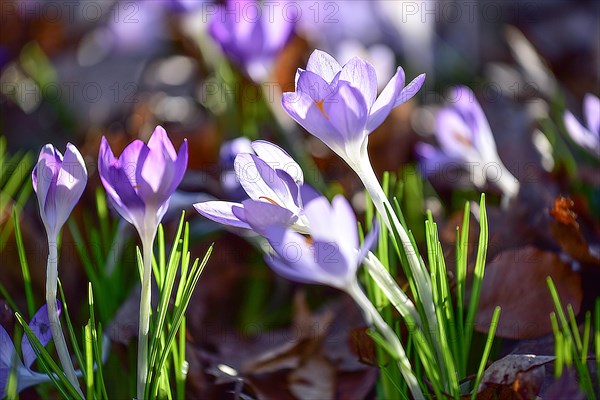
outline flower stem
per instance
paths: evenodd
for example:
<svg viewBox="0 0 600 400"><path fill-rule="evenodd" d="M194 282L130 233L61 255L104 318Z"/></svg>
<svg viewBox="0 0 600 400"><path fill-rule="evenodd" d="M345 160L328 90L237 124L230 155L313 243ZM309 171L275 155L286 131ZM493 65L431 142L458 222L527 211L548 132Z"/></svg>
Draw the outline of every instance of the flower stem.
<svg viewBox="0 0 600 400"><path fill-rule="evenodd" d="M148 341L151 306L151 278L154 235L142 239L143 265L143 271L140 304L139 325L138 348L137 383L137 400L144 400L145 389L148 373Z"/></svg>
<svg viewBox="0 0 600 400"><path fill-rule="evenodd" d="M413 397L418 400L425 398L414 374L409 360L406 355L403 347L398 337L384 320L376 309L358 285L355 280L349 289L348 287L348 292L364 313L365 317L370 325L374 325L395 352L394 358L396 359L400 371L406 382Z"/></svg>
<svg viewBox="0 0 600 400"><path fill-rule="evenodd" d="M67 378L83 399L84 397L75 373L60 322L58 314L56 297L57 295L58 271L58 256L57 239L52 237L48 237L49 253L47 263L46 294L46 298L49 322L55 347L64 372Z"/></svg>
<svg viewBox="0 0 600 400"><path fill-rule="evenodd" d="M421 266L420 257L416 250L413 246L408 234L393 211L393 208L381 186L370 162L368 154L365 149L361 155L359 164L355 164L353 168L363 183L371 198L376 209L383 219L387 228L390 232L394 232L392 224L399 236L400 241L408 261L410 270L414 278L418 297L425 313L426 320L429 329L424 330L435 336L438 332L438 323L436 315L431 283L431 279L425 268ZM438 340L434 337L431 339L436 348L439 362L443 364L443 354Z"/></svg>

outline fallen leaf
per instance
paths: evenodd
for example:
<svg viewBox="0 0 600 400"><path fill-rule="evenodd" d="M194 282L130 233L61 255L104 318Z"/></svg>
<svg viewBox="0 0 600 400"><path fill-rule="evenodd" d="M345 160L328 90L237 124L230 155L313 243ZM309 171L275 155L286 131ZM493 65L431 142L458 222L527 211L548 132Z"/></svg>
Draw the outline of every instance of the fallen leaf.
<svg viewBox="0 0 600 400"><path fill-rule="evenodd" d="M546 281L546 277L552 277L562 301L563 306L572 305L576 316L579 312L583 294L580 274L572 270L569 264L562 260L559 255L530 246L512 249L501 253L487 264L481 290L481 295L475 329L480 332L487 334L495 306L503 307L496 333L499 337L514 339L527 339L543 335L551 331L549 314L555 310Z"/></svg>
<svg viewBox="0 0 600 400"><path fill-rule="evenodd" d="M550 356L538 356L530 354L511 354L491 364L486 370L479 388L480 393L490 386L496 390L499 384L508 387L520 398L527 399L531 399L536 397L540 390L544 381L545 373L544 365L554 361L556 357Z"/></svg>
<svg viewBox="0 0 600 400"><path fill-rule="evenodd" d="M577 215L573 210L574 202L569 198L560 196L556 198L550 213L554 220L551 223L551 230L554 237L560 246L562 250L574 259L583 263L587 263L595 265L600 265L600 256L592 253L587 242L580 231L579 223L577 221Z"/></svg>

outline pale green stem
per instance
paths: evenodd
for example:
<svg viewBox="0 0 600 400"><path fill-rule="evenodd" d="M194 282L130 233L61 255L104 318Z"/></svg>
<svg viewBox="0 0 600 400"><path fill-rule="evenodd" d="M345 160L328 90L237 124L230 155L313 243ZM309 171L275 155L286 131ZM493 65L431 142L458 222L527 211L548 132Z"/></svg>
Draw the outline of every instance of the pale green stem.
<svg viewBox="0 0 600 400"><path fill-rule="evenodd" d="M151 307L151 279L153 250L154 234L142 237L143 271L140 303L139 326L138 346L137 385L137 400L143 400L144 398L148 372L148 342Z"/></svg>
<svg viewBox="0 0 600 400"><path fill-rule="evenodd" d="M415 281L417 291L425 313L432 339L436 348L440 363L443 363L443 354L439 342L435 336L438 334L438 325L433 298L430 275L421 266L420 257L414 248L410 239L407 233L395 214L391 205L380 184L371 164L364 145L364 149L361 153L358 164L350 164L358 175L369 194L376 209L383 219L388 230L393 233L392 223L398 233L412 273ZM386 206L389 211L390 219L386 210Z"/></svg>
<svg viewBox="0 0 600 400"><path fill-rule="evenodd" d="M55 347L65 375L69 381L78 392L83 399L84 397L77 379L63 332L58 314L56 297L57 295L58 271L58 257L57 238L48 236L48 240L49 252L47 264L46 293L46 299L49 322Z"/></svg>
<svg viewBox="0 0 600 400"><path fill-rule="evenodd" d="M381 316L377 310L367 297L359 286L355 279L351 286L347 290L348 293L362 310L369 325L373 324L393 350L400 371L405 380L410 391L415 399L419 400L425 398L414 374L409 360L406 355L403 347L398 337Z"/></svg>

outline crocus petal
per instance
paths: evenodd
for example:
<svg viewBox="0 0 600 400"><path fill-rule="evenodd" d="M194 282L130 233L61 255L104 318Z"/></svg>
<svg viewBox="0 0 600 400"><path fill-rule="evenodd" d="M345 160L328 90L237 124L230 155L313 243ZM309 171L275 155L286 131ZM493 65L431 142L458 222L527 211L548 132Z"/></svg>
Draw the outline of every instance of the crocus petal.
<svg viewBox="0 0 600 400"><path fill-rule="evenodd" d="M313 200L307 205L304 208L304 212L310 224L311 237L315 240L326 242L329 241L334 241L338 239L335 227L336 221L332 218L333 216L330 204L326 197L322 196Z"/></svg>
<svg viewBox="0 0 600 400"><path fill-rule="evenodd" d="M354 273L356 269L354 262L354 254L345 254L339 241L314 241L313 246L313 250L315 261L321 270L323 275L327 274L327 280L323 283L327 283L335 287L343 287L349 275Z"/></svg>
<svg viewBox="0 0 600 400"><path fill-rule="evenodd" d="M426 177L429 177L444 171L444 168L450 164L454 164L457 167L461 165L461 160L458 158L450 156L431 145L426 143L417 143L415 147L415 152L419 159L419 170L422 175Z"/></svg>
<svg viewBox="0 0 600 400"><path fill-rule="evenodd" d="M171 160L175 160L177 156L175 149L165 130L162 126L157 126L154 131L148 142L147 146L151 151L160 152L165 152L169 156Z"/></svg>
<svg viewBox="0 0 600 400"><path fill-rule="evenodd" d="M220 201L208 201L194 204L194 207L200 214L209 219L216 222L227 225L242 228L251 229L250 225L236 216L233 211L234 208L243 211L243 205L239 203Z"/></svg>
<svg viewBox="0 0 600 400"><path fill-rule="evenodd" d="M495 161L498 157L495 141L489 124L481 106L472 90L465 86L455 86L450 91L450 98L452 103L450 108L457 112L470 131L471 141L473 145L481 155L484 160L489 161Z"/></svg>
<svg viewBox="0 0 600 400"><path fill-rule="evenodd" d="M477 153L473 137L474 133L461 116L451 108L444 108L437 113L436 118L436 130L437 138L443 150L448 156L467 160L471 160Z"/></svg>
<svg viewBox="0 0 600 400"><path fill-rule="evenodd" d="M592 132L596 139L597 147L600 141L600 99L592 94L587 93L585 96L583 102L584 115L585 117L588 130Z"/></svg>
<svg viewBox="0 0 600 400"><path fill-rule="evenodd" d="M60 230L66 221L72 210L79 200L84 190L87 183L87 172L83 158L77 148L68 142L62 164L57 176L55 196L56 229Z"/></svg>
<svg viewBox="0 0 600 400"><path fill-rule="evenodd" d="M319 75L311 71L303 71L298 78L296 92L307 94L316 102L321 102L331 95L334 91L330 84Z"/></svg>
<svg viewBox="0 0 600 400"><path fill-rule="evenodd" d="M63 158L61 153L50 144L46 144L42 149L39 156L38 161L32 173L32 179L37 196L41 215L44 217L48 194L55 185Z"/></svg>
<svg viewBox="0 0 600 400"><path fill-rule="evenodd" d="M353 209L345 198L340 195L333 197L332 204L333 217L336 222L335 229L337 232L337 240L343 243L349 247L357 248L359 247L358 238L358 232L356 218Z"/></svg>
<svg viewBox="0 0 600 400"><path fill-rule="evenodd" d="M308 94L299 92L289 92L283 94L282 101L282 105L286 112L307 131L324 142L327 146L332 147L344 140L343 138L333 125L330 122L329 117L325 114Z"/></svg>
<svg viewBox="0 0 600 400"><path fill-rule="evenodd" d="M306 184L304 184L300 186L300 196L302 203L302 207L306 207L309 203L318 198L322 197L322 194L320 193L314 188L310 185Z"/></svg>
<svg viewBox="0 0 600 400"><path fill-rule="evenodd" d="M332 56L325 52L317 49L313 51L308 61L306 68L307 71L312 71L320 76L328 82L332 82L337 73L343 69L340 65Z"/></svg>
<svg viewBox="0 0 600 400"><path fill-rule="evenodd" d="M343 66L339 79L341 81L347 81L353 87L359 90L365 100L367 108L370 109L373 105L377 96L377 77L374 67L368 62L357 57L354 57Z"/></svg>
<svg viewBox="0 0 600 400"><path fill-rule="evenodd" d="M286 227L293 224L297 218L296 218L292 212L285 208L264 201L248 200L243 201L244 215L248 223L254 231L262 235L265 233L267 228L273 226L284 226Z"/></svg>
<svg viewBox="0 0 600 400"><path fill-rule="evenodd" d="M273 268L275 272L289 279L303 283L328 284L328 276L323 273L314 261L314 255L305 238L298 233L281 226L272 226L266 229L265 236L277 254L265 257L268 264Z"/></svg>
<svg viewBox="0 0 600 400"><path fill-rule="evenodd" d="M403 88L405 80L405 75L402 68L398 66L396 73L387 84L371 108L368 119L366 129L370 133L382 124L389 114L395 105L395 103Z"/></svg>
<svg viewBox="0 0 600 400"><path fill-rule="evenodd" d="M17 354L12 340L2 325L0 325L0 398L4 397L8 377L14 362L16 363L17 369L22 369L24 368Z"/></svg>
<svg viewBox="0 0 600 400"><path fill-rule="evenodd" d="M571 112L567 111L564 118L565 126L572 139L580 146L597 153L600 157L600 150L598 142L598 138L590 131L583 126L576 118Z"/></svg>
<svg viewBox="0 0 600 400"><path fill-rule="evenodd" d="M402 90L400 94L396 99L394 106L395 107L409 100L419 91L423 84L425 80L426 74L420 74L414 79Z"/></svg>
<svg viewBox="0 0 600 400"><path fill-rule="evenodd" d="M174 166L174 171L173 180L169 192L172 193L177 189L183 178L187 168L189 155L188 148L188 142L185 138L178 151Z"/></svg>
<svg viewBox="0 0 600 400"><path fill-rule="evenodd" d="M239 154L236 158L234 166L240 183L251 199L272 201L283 207L293 207L295 204L294 200L287 185L266 162L254 155L250 154Z"/></svg>
<svg viewBox="0 0 600 400"><path fill-rule="evenodd" d="M48 317L47 305L45 303L35 314L29 324L29 326L33 333L43 346L46 346L52 338L52 334ZM23 335L21 342L21 349L23 357L23 362L26 368L30 368L37 357L26 335ZM57 301L57 315L61 315L62 307L60 301Z"/></svg>
<svg viewBox="0 0 600 400"><path fill-rule="evenodd" d="M260 158L269 164L273 169L278 170L276 169L282 170L289 174L298 184L302 184L304 180L302 169L294 159L284 150L275 144L262 140L259 140L252 142L252 148Z"/></svg>
<svg viewBox="0 0 600 400"><path fill-rule="evenodd" d="M365 238L357 256L357 266L361 264L369 252L374 246L379 236L379 224L375 221L373 225L373 229L369 232Z"/></svg>
<svg viewBox="0 0 600 400"><path fill-rule="evenodd" d="M136 168L136 191L141 199L143 199L146 206L160 207L171 195L170 188L173 180L174 172L173 162L166 153L166 150L160 149L152 149L146 153L143 159L139 159Z"/></svg>
<svg viewBox="0 0 600 400"><path fill-rule="evenodd" d="M344 148L343 144L361 139L365 134L364 130L368 116L368 110L364 99L360 91L342 80L338 85L336 93L324 104L326 113L329 117L331 123L343 137L343 141L337 145Z"/></svg>

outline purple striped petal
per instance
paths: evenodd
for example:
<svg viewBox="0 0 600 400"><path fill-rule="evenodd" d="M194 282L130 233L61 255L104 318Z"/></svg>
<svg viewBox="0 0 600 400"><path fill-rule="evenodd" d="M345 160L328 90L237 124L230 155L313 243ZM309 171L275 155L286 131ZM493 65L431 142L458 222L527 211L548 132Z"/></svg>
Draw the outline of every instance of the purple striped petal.
<svg viewBox="0 0 600 400"><path fill-rule="evenodd" d="M250 225L245 220L243 209L243 205L239 203L220 201L208 201L194 204L194 207L200 214L209 219L216 222L227 225L242 228L251 229Z"/></svg>
<svg viewBox="0 0 600 400"><path fill-rule="evenodd" d="M423 84L426 78L426 74L421 74L414 79L402 90L400 94L396 99L394 106L395 107L407 101L413 97L419 91Z"/></svg>
<svg viewBox="0 0 600 400"><path fill-rule="evenodd" d="M341 81L347 81L353 87L357 89L362 95L369 110L372 107L376 100L378 87L376 73L374 67L368 62L357 57L354 57L343 66L339 79Z"/></svg>
<svg viewBox="0 0 600 400"><path fill-rule="evenodd" d="M309 59L306 68L307 71L311 71L320 76L326 81L330 83L334 80L334 77L343 69L340 65L332 56L325 52L320 50L314 50Z"/></svg>
<svg viewBox="0 0 600 400"><path fill-rule="evenodd" d="M252 142L252 149L257 153L258 157L268 163L275 170L279 169L284 171L292 177L298 184L302 184L304 180L303 171L297 162L284 150L275 144L262 140L259 140Z"/></svg>
<svg viewBox="0 0 600 400"><path fill-rule="evenodd" d="M248 200L243 201L244 215L248 223L254 231L262 235L264 235L267 229L272 226L282 226L286 227L292 225L297 219L291 211L285 208L264 201Z"/></svg>
<svg viewBox="0 0 600 400"><path fill-rule="evenodd" d="M48 317L47 305L45 303L35 314L29 324L30 328L42 345L42 346L46 346L52 338L52 334ZM37 357L26 335L23 335L21 342L21 349L23 356L23 361L26 368L30 368ZM60 316L62 309L61 303L57 299L57 315Z"/></svg>
<svg viewBox="0 0 600 400"><path fill-rule="evenodd" d="M331 123L341 135L342 141L337 143L337 147L344 148L344 143L356 141L365 135L364 131L368 116L368 111L367 106L361 92L344 81L340 81L337 88L337 92L324 104L325 110L325 114L328 116Z"/></svg>
<svg viewBox="0 0 600 400"><path fill-rule="evenodd" d="M398 66L396 73L387 84L377 99L370 110L366 128L369 133L373 132L378 127L382 124L396 104L395 103L403 89L405 80L405 75L402 68Z"/></svg>

